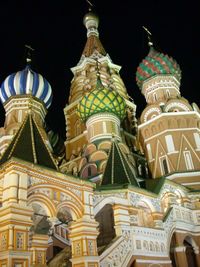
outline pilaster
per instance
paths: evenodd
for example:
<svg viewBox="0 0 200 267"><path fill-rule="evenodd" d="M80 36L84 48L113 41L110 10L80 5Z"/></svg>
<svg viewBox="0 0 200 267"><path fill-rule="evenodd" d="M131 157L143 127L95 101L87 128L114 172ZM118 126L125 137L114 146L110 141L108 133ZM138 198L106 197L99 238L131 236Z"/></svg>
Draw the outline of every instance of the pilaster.
<svg viewBox="0 0 200 267"><path fill-rule="evenodd" d="M30 250L32 251L32 266L38 266L39 263L40 265L41 266L46 266L46 251L48 247L48 235L33 234L31 241L31 246Z"/></svg>
<svg viewBox="0 0 200 267"><path fill-rule="evenodd" d="M156 212L152 213L152 215L154 220L155 226L155 228L163 228L163 223L162 218L163 220L163 214L159 212Z"/></svg>
<svg viewBox="0 0 200 267"><path fill-rule="evenodd" d="M0 256L0 266L5 263L4 267L15 266L22 266L26 267L30 266L31 260L31 253L29 249L29 232L33 222L31 218L33 212L31 208L26 205L27 199L27 189L28 179L27 174L20 173L12 170L9 172L5 173L3 183L3 189L2 206L0 209Z"/></svg>
<svg viewBox="0 0 200 267"><path fill-rule="evenodd" d="M189 267L187 261L186 252L185 254L186 250L186 247L184 246L178 246L180 247L175 247L174 249L176 257L175 256L175 261L177 266L185 267Z"/></svg>
<svg viewBox="0 0 200 267"><path fill-rule="evenodd" d="M93 219L83 216L83 217L74 222L71 223L70 228L70 233L69 237L71 241L72 247L72 259L71 259L73 267L98 267L99 265L99 257L97 252L97 248L96 239L99 233L97 229L98 225L98 223Z"/></svg>
<svg viewBox="0 0 200 267"><path fill-rule="evenodd" d="M126 226L130 226L130 217L128 209L129 208L123 205L118 204L113 206L114 215L115 225L115 229L117 237L122 235L122 231Z"/></svg>

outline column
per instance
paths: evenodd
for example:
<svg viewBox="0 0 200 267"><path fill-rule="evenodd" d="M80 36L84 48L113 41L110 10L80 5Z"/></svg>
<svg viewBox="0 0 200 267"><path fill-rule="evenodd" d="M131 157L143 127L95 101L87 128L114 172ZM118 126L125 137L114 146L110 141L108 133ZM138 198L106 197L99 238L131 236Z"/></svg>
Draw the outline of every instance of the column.
<svg viewBox="0 0 200 267"><path fill-rule="evenodd" d="M155 225L155 228L163 228L163 224L162 217L163 219L163 214L159 212L156 212L152 213L152 214Z"/></svg>
<svg viewBox="0 0 200 267"><path fill-rule="evenodd" d="M97 252L97 248L96 239L99 233L97 232L98 223L93 219L86 217L82 216L84 217L81 218L76 221L70 223L70 228L69 226L70 232L69 237L71 241L72 249L72 257L71 261L72 263L72 267L79 267L77 266L86 267L99 267L99 257Z"/></svg>
<svg viewBox="0 0 200 267"><path fill-rule="evenodd" d="M200 267L200 260L199 247L193 247L195 255L195 259L196 261L197 267Z"/></svg>
<svg viewBox="0 0 200 267"><path fill-rule="evenodd" d="M18 190L19 184L18 186L19 179L17 178L19 178L17 173L7 173L9 174L5 174L4 178L3 191L3 197L2 199L3 205L8 205L10 203L17 203L18 201Z"/></svg>
<svg viewBox="0 0 200 267"><path fill-rule="evenodd" d="M32 266L37 266L41 264L43 266L45 263L46 265L46 251L48 247L48 235L45 235L35 234L32 236L31 245L32 257Z"/></svg>
<svg viewBox="0 0 200 267"><path fill-rule="evenodd" d="M26 206L27 202L27 195L28 179L28 175L23 173L22 172L19 176L19 183L18 198L18 202L20 206Z"/></svg>
<svg viewBox="0 0 200 267"><path fill-rule="evenodd" d="M115 229L117 237L122 235L122 231L126 226L130 226L130 216L128 211L128 207L124 205L117 204L113 206L114 215L115 225Z"/></svg>
<svg viewBox="0 0 200 267"><path fill-rule="evenodd" d="M8 245L8 249L11 250L14 248L14 226L10 226L8 227L9 231L9 238Z"/></svg>
<svg viewBox="0 0 200 267"><path fill-rule="evenodd" d="M187 261L186 252L185 254L186 250L186 247L184 246L178 246L180 247L176 247L174 248L175 254L175 261L177 266L180 267L178 266L183 267L189 267Z"/></svg>

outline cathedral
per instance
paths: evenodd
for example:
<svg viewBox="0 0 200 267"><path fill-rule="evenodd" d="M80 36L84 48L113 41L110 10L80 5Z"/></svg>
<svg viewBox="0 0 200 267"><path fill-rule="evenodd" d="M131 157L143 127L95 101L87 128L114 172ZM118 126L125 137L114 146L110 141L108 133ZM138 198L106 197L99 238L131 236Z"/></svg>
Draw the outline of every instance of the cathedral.
<svg viewBox="0 0 200 267"><path fill-rule="evenodd" d="M136 83L146 101L146 105L139 118L136 118L136 105L128 94L123 81L120 76L120 66L115 64L104 48L100 40L98 31L99 17L90 10L83 19L87 35L86 42L78 64L71 69L73 74L68 101L65 106L64 113L66 128L66 136L64 141L46 126L45 117L52 100L52 90L50 84L43 76L32 69L30 53L27 57L27 62L23 69L9 75L0 85L0 99L5 110L5 124L0 130L0 267L32 267L37 266L66 267L200 267L200 111L197 104L188 102L180 93L181 70L176 60L156 48L152 42L150 32L146 29L149 39L149 53L138 64L136 75Z"/></svg>

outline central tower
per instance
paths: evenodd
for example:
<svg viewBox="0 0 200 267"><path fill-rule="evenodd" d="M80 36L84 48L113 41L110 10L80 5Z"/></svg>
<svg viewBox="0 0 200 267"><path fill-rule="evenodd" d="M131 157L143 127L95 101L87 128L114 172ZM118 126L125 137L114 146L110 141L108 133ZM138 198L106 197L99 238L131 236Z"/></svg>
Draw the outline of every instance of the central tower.
<svg viewBox="0 0 200 267"><path fill-rule="evenodd" d="M97 176L104 170L108 152L111 146L111 139L114 138L125 145L126 144L130 147L136 147L135 129L136 125L135 113L136 107L129 97L125 86L119 74L121 67L113 63L110 57L106 52L100 40L98 31L99 19L93 12L88 12L84 17L83 22L87 30L87 40L80 59L77 65L71 69L74 75L71 84L69 99L69 104L65 107L64 111L66 123L66 163L63 163L61 167L62 171L83 177ZM90 165L88 171L84 171L89 161L93 163L97 161L99 166ZM89 157L94 151L96 155Z"/></svg>

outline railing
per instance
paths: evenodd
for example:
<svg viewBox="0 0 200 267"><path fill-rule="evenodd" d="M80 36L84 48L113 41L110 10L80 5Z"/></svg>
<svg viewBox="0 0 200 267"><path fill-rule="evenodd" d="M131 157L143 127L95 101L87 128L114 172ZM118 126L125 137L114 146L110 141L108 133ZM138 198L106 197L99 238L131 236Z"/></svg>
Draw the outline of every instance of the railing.
<svg viewBox="0 0 200 267"><path fill-rule="evenodd" d="M156 257L156 256L165 258L168 257L170 240L172 231L177 228L179 229L183 229L187 231L200 231L200 210L193 210L182 206L172 205L168 210L165 215L163 221L163 229L150 228L137 226L126 226L122 232L123 234L112 243L111 245L106 248L100 256L100 266L102 267L115 266L122 267L127 265L132 256L137 255L147 255L151 256Z"/></svg>
<svg viewBox="0 0 200 267"><path fill-rule="evenodd" d="M68 236L69 232L66 224L59 224L61 225L57 225L54 227L54 231L53 236L62 242L67 245L71 245L70 241Z"/></svg>

